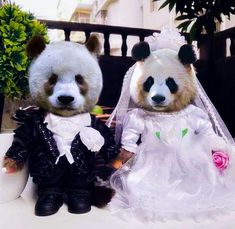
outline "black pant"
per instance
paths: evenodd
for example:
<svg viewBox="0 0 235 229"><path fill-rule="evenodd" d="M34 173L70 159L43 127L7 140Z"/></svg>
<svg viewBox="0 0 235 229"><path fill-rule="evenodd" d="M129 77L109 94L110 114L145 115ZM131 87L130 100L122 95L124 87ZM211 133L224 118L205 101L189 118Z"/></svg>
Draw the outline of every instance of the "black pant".
<svg viewBox="0 0 235 229"><path fill-rule="evenodd" d="M93 189L95 177L93 173L92 167L90 172L85 174L79 174L75 171L77 170L74 164L70 164L67 159L66 156L62 156L59 160L59 161L56 165L53 173L50 179L47 179L42 182L38 183L38 192L39 194L44 193L56 193L61 194L64 192L77 192L86 190L89 191Z"/></svg>

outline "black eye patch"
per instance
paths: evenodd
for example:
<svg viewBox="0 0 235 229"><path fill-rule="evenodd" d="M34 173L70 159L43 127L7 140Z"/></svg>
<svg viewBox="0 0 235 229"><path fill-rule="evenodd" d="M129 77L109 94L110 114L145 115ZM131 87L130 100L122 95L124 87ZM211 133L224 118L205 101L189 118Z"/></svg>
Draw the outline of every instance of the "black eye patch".
<svg viewBox="0 0 235 229"><path fill-rule="evenodd" d="M84 95L87 93L88 89L88 85L86 81L84 80L83 76L80 75L80 74L76 74L78 75L75 75L75 79L78 85L78 86L80 89L81 94Z"/></svg>
<svg viewBox="0 0 235 229"><path fill-rule="evenodd" d="M174 94L177 92L178 88L178 86L173 78L170 77L166 79L166 84L168 87L171 93Z"/></svg>
<svg viewBox="0 0 235 229"><path fill-rule="evenodd" d="M82 85L84 82L84 78L79 74L78 73L75 77L76 82L80 85Z"/></svg>
<svg viewBox="0 0 235 229"><path fill-rule="evenodd" d="M149 92L150 90L150 89L154 83L154 80L152 76L149 76L145 82L144 81L143 87L144 91Z"/></svg>
<svg viewBox="0 0 235 229"><path fill-rule="evenodd" d="M56 84L58 79L58 75L57 75L53 73L50 77L48 81L50 85L55 85Z"/></svg>

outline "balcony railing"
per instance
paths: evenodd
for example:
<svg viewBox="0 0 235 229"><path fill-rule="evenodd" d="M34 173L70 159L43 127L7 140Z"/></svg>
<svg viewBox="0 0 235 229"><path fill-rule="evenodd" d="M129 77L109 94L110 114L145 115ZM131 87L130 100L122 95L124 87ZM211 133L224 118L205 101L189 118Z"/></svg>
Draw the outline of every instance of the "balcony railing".
<svg viewBox="0 0 235 229"><path fill-rule="evenodd" d="M70 40L70 35L72 31L79 31L85 33L86 40L88 39L91 33L99 33L103 34L104 38L104 55L109 57L110 53L110 35L114 34L115 35L120 35L122 39L121 52L121 56L126 56L128 47L127 46L127 36L134 36L139 37L139 41L143 41L145 37L152 35L155 32L160 32L159 30L155 30L147 29L126 27L114 26L103 25L97 24L91 24L71 22L56 21L44 20L40 20L41 22L46 24L49 29L56 29L64 31L65 40L68 41ZM217 51L214 54L216 58L225 57L226 55L226 44L227 40L230 40L230 46L229 48L230 52L230 56L235 55L235 27L219 32L215 34L214 40L214 44ZM203 36L199 44L199 48L204 50L200 50L201 58L204 59L209 59L210 53L208 49L209 47L208 40L207 36ZM184 34L184 35L188 41L188 34Z"/></svg>
<svg viewBox="0 0 235 229"><path fill-rule="evenodd" d="M233 28L226 29L226 30L215 33L213 40L213 54L210 50L211 46L211 42L207 35L203 36L199 42L200 54L200 58L204 60L211 59L216 60L230 56L235 56L235 27L231 27Z"/></svg>
<svg viewBox="0 0 235 229"><path fill-rule="evenodd" d="M104 38L104 55L109 57L110 53L110 36L111 34L120 35L122 39L121 52L121 56L125 57L127 54L127 37L130 36L134 36L139 37L139 41L143 41L146 36L149 36L153 34L153 32L161 32L157 30L155 30L136 28L123 27L115 26L111 26L95 24L76 23L70 22L51 21L49 20L40 20L41 22L46 24L49 29L57 29L64 30L65 40L68 41L70 40L70 35L72 31L77 31L84 32L87 40L92 32L95 33L99 33L103 34Z"/></svg>
<svg viewBox="0 0 235 229"><path fill-rule="evenodd" d="M216 33L215 35L215 39L214 37L215 43L215 48L218 47L220 47L215 54L216 59L223 58L227 56L235 56L235 27ZM220 50L221 50L221 52L217 52ZM230 43L229 47L228 44L228 43Z"/></svg>

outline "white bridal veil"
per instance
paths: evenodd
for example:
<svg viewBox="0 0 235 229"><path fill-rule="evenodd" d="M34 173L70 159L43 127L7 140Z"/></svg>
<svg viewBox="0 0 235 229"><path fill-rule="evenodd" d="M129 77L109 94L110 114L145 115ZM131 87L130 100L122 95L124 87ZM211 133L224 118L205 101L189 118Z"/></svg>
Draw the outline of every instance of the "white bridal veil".
<svg viewBox="0 0 235 229"><path fill-rule="evenodd" d="M222 137L226 142L234 145L234 141L231 135L224 122L206 93L199 81L195 75L195 81L197 88L197 95L193 103L195 105L199 107L205 111L208 115L212 123L215 133ZM137 106L132 102L130 94L130 86L132 78L133 73L135 70L135 65L133 65L127 72L124 78L123 83L121 94L117 105L106 124L110 126L114 120L116 125L115 132L115 138L118 143L121 137L122 129L122 122L124 117L128 110ZM146 41L149 43L151 51L154 51L160 49L169 48L174 50L178 52L181 46L186 43L185 38L181 36L177 29L169 28L163 28L161 33L155 33L151 36L146 38Z"/></svg>

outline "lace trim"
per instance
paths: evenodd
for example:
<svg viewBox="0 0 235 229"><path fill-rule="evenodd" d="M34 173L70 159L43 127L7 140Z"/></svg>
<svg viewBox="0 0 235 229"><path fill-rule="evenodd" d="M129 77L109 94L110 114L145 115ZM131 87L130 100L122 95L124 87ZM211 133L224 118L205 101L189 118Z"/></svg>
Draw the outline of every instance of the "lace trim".
<svg viewBox="0 0 235 229"><path fill-rule="evenodd" d="M159 117L157 116L168 117L172 117L177 116L177 118L180 114L180 116L191 113L194 109L195 111L195 109L194 105L190 105L192 104L189 105L183 109L179 111L175 112L154 112L143 110L145 114L152 116Z"/></svg>

